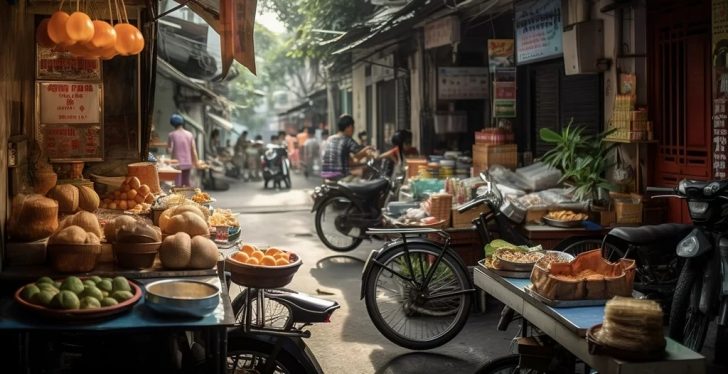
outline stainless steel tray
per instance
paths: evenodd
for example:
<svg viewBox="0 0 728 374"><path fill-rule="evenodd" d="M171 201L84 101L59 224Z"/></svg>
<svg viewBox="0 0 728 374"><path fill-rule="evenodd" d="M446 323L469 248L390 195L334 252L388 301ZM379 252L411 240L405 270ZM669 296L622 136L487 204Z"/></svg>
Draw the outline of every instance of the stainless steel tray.
<svg viewBox="0 0 728 374"><path fill-rule="evenodd" d="M551 219L544 216L542 219L546 224L554 227L567 228L575 228L582 227L582 224L583 220L573 221L564 221Z"/></svg>
<svg viewBox="0 0 728 374"><path fill-rule="evenodd" d="M574 300L552 300L544 297L536 292L532 289L532 285L524 287L525 292L539 301L551 307L558 308L582 307L593 306L600 306L606 304L607 300L603 299L598 299L594 300L590 299Z"/></svg>
<svg viewBox="0 0 728 374"><path fill-rule="evenodd" d="M512 278L529 279L531 274L531 271L515 271L503 270L490 267L485 264L485 259L478 261L479 265L498 275L502 277Z"/></svg>

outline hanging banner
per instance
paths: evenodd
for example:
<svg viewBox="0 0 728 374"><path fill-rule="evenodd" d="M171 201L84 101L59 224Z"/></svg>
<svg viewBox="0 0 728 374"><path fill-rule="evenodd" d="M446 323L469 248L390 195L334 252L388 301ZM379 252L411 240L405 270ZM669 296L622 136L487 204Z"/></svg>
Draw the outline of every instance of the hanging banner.
<svg viewBox="0 0 728 374"><path fill-rule="evenodd" d="M101 99L102 95L101 83L69 82L39 82L37 86L39 93L39 102L40 124L82 124L101 123L101 118L102 103Z"/></svg>
<svg viewBox="0 0 728 374"><path fill-rule="evenodd" d="M515 3L515 28L517 64L523 64L557 57L562 55L562 37L561 0L523 0Z"/></svg>
<svg viewBox="0 0 728 374"><path fill-rule="evenodd" d="M219 28L215 29L220 33L221 41L222 73L226 75L234 59L247 68L251 73L256 74L254 43L254 37L255 13L257 4L257 0L241 0L237 1L229 0L221 0L219 4Z"/></svg>
<svg viewBox="0 0 728 374"><path fill-rule="evenodd" d="M489 93L488 74L488 68L470 67L440 67L438 70L438 85L437 87L438 99L443 100L482 99L487 98Z"/></svg>
<svg viewBox="0 0 728 374"><path fill-rule="evenodd" d="M514 66L514 39L488 39L488 54L490 71L495 72L496 68L505 67L510 67Z"/></svg>

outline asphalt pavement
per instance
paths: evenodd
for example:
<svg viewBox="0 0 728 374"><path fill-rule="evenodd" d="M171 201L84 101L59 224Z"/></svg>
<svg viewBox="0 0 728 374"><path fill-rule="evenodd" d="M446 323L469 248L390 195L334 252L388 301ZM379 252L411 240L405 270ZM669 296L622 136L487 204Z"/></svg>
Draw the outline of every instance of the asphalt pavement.
<svg viewBox="0 0 728 374"><path fill-rule="evenodd" d="M368 316L364 302L359 298L361 283L360 277L364 261L371 250L380 246L382 242L365 242L358 248L346 254L336 253L324 247L315 234L310 193L321 181L317 178L304 179L300 174L293 174L291 190L263 190L263 182L247 182L228 180L231 184L231 190L214 192L218 207L240 212L243 241L291 249L302 257L303 264L292 282L288 287L314 296L336 300L341 306L328 324L320 324L310 327L312 336L306 341L326 373L435 373L439 372L460 373L472 373L489 360L510 353L512 339L517 333L518 326L515 322L506 333L495 329L501 306L494 302L489 302L486 313L474 311L460 334L444 346L429 351L414 351L402 348L390 342L378 332ZM235 295L241 289L233 285L231 292Z"/></svg>

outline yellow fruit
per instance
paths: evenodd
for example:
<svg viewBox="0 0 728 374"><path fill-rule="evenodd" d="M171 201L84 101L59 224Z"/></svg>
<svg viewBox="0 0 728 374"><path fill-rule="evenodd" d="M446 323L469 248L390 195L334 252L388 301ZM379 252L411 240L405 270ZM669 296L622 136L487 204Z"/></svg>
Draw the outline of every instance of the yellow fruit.
<svg viewBox="0 0 728 374"><path fill-rule="evenodd" d="M254 251L250 256L250 257L255 258L260 261L261 260L265 257L264 253L260 251Z"/></svg>
<svg viewBox="0 0 728 374"><path fill-rule="evenodd" d="M117 205L117 208L123 210L124 210L128 209L127 202L126 200L120 200Z"/></svg>
<svg viewBox="0 0 728 374"><path fill-rule="evenodd" d="M277 259L284 259L287 261L291 260L290 259L290 257L289 253L283 252L276 254L275 257Z"/></svg>
<svg viewBox="0 0 728 374"><path fill-rule="evenodd" d="M125 194L127 195L127 199L132 200L134 200L138 193L135 189L131 189Z"/></svg>
<svg viewBox="0 0 728 374"><path fill-rule="evenodd" d="M267 249L265 253L268 256L274 256L277 254L282 253L282 251L277 248L273 247Z"/></svg>
<svg viewBox="0 0 728 374"><path fill-rule="evenodd" d="M246 263L248 261L249 257L247 253L240 251L236 252L230 257L234 260L242 263Z"/></svg>
<svg viewBox="0 0 728 374"><path fill-rule="evenodd" d="M260 264L266 266L274 266L276 265L276 261L274 257L270 256L265 256L260 260Z"/></svg>
<svg viewBox="0 0 728 374"><path fill-rule="evenodd" d="M123 200L128 200L128 194L126 192L122 192L119 196L120 199Z"/></svg>
<svg viewBox="0 0 728 374"><path fill-rule="evenodd" d="M243 245L240 250L241 251L245 253L249 256L253 254L253 253L257 251L257 248L252 245L248 244L243 244Z"/></svg>
<svg viewBox="0 0 728 374"><path fill-rule="evenodd" d="M258 259L254 257L250 257L246 262L247 264L254 265L259 265L259 261Z"/></svg>
<svg viewBox="0 0 728 374"><path fill-rule="evenodd" d="M289 261L284 258L278 258L277 260L276 258L275 265L277 266L281 266L288 265L289 263Z"/></svg>

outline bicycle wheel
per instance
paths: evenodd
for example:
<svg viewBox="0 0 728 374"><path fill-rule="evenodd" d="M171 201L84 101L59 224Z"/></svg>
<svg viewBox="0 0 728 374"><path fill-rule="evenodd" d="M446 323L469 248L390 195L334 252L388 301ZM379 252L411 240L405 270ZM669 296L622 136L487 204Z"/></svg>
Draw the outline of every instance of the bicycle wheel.
<svg viewBox="0 0 728 374"><path fill-rule="evenodd" d="M497 358L488 362L477 371L476 374L507 374L520 373L519 366L520 356L517 354L513 354L511 355L505 356Z"/></svg>
<svg viewBox="0 0 728 374"><path fill-rule="evenodd" d="M283 349L276 354L272 359L270 354L276 349L272 344L247 336L239 334L228 334L227 357L227 373L232 374L257 374L261 373L286 374L297 374L301 373L312 374L318 372L316 365L296 359L294 355ZM275 360L270 363L270 368L268 367L269 360ZM272 369L271 371L266 371L266 369Z"/></svg>
<svg viewBox="0 0 728 374"><path fill-rule="evenodd" d="M363 216L363 212L348 198L343 196L334 196L328 198L321 204L316 212L315 219L316 233L325 246L335 251L344 252L352 250L359 246L362 241L361 235L363 229L351 226L347 221L347 216Z"/></svg>
<svg viewBox="0 0 728 374"><path fill-rule="evenodd" d="M251 323L253 326L271 328L283 330L289 330L293 325L290 309L285 305L269 298L267 295L286 292L286 293L295 292L289 290L278 289L274 290L264 290L263 307L265 314L259 323L259 317L257 297L261 290L255 290L253 293L251 309ZM236 324L245 324L246 310L245 306L248 300L249 288L244 288L232 301L232 307L235 317Z"/></svg>
<svg viewBox="0 0 728 374"><path fill-rule="evenodd" d="M449 341L460 332L468 317L472 296L462 293L447 297L447 295L470 288L469 275L459 259L447 251L435 269L428 285L420 286L410 281L405 281L396 274L409 278L410 268L408 262L412 264L412 278L421 284L434 265L435 260L443 249L434 245L423 243L408 244L409 257L403 246L390 251L377 260L383 265L373 267L365 286L365 300L368 313L376 328L388 339L398 345L411 349L429 349L441 346Z"/></svg>

